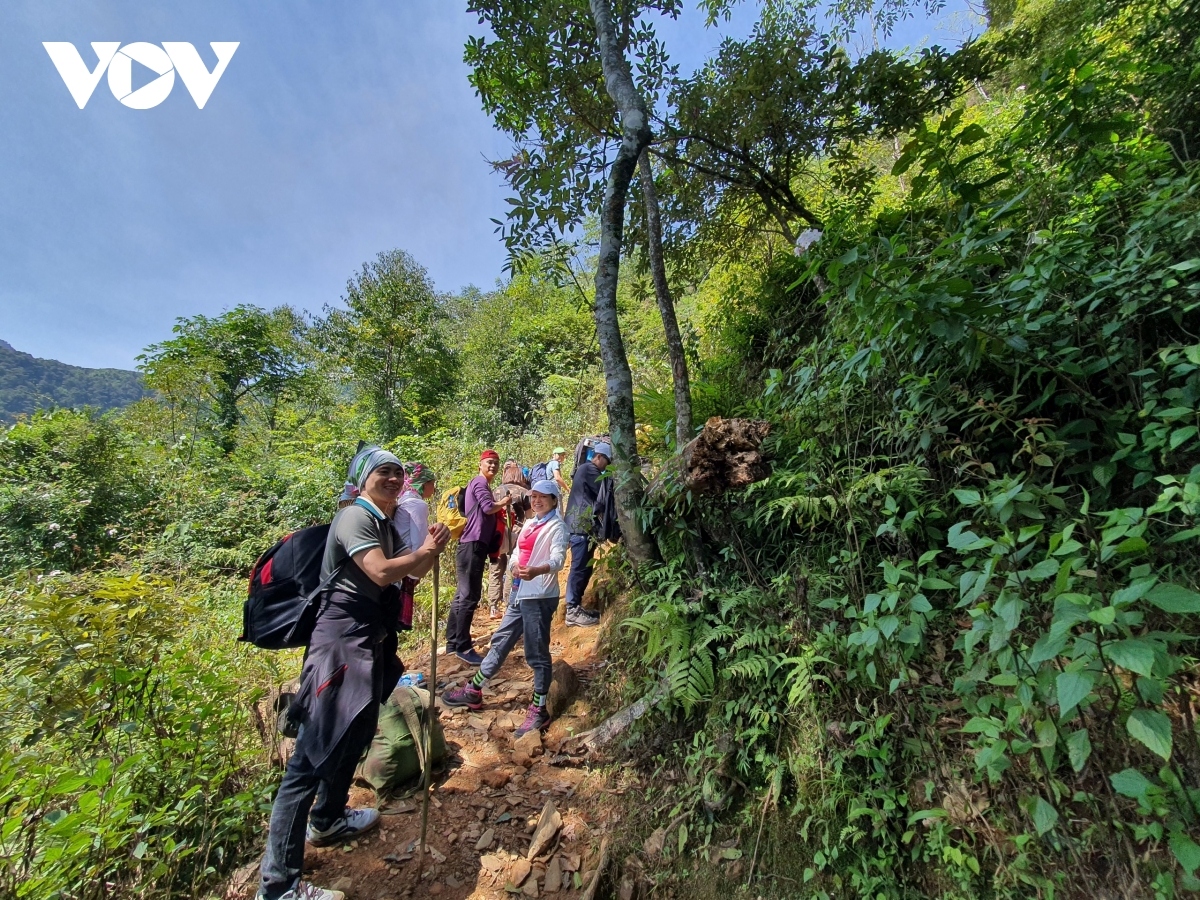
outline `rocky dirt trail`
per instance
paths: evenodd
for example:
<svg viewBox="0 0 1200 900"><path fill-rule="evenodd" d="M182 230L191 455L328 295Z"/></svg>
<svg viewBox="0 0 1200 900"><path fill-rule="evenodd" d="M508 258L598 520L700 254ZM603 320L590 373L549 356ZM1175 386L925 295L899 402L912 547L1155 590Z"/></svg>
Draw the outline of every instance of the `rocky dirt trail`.
<svg viewBox="0 0 1200 900"><path fill-rule="evenodd" d="M532 673L525 663L521 645L514 649L499 674L484 688L484 708L477 712L442 706L440 692L469 678L474 670L447 655L438 655L439 709L450 757L448 769L435 781L430 808L425 866L420 866L416 847L420 826L420 795L395 803L376 832L345 845L305 850L306 879L319 886L343 890L350 900L439 897L448 900L489 900L516 896L569 898L586 897L601 857L601 845L607 826L604 813L606 791L601 777L582 764L582 757L567 752L570 738L586 729L590 709L584 696L587 684L602 674L605 663L596 656L600 628L566 628L560 604L552 634L555 678L550 700L554 720L545 735L532 734L515 743L511 733L523 720L532 690ZM257 864L238 874L226 895L228 899L253 897L257 884ZM488 619L484 602L472 629L482 649L499 622ZM374 806L377 798L369 788L353 787L351 806ZM429 674L428 651L406 662L409 670Z"/></svg>

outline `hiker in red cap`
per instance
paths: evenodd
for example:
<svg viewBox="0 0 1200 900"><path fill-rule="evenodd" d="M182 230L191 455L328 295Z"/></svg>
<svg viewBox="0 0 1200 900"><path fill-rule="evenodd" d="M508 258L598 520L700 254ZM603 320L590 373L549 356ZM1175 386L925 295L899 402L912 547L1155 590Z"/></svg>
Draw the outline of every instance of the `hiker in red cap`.
<svg viewBox="0 0 1200 900"><path fill-rule="evenodd" d="M481 455L478 475L470 480L465 490L465 514L467 523L460 537L456 553L456 567L457 589L448 614L446 629L446 650L470 665L479 666L483 659L475 649L471 635L471 623L481 597L483 577L489 554L498 548L497 511L511 504L511 496L496 502L491 492L490 483L499 471L500 459L496 451L487 448Z"/></svg>

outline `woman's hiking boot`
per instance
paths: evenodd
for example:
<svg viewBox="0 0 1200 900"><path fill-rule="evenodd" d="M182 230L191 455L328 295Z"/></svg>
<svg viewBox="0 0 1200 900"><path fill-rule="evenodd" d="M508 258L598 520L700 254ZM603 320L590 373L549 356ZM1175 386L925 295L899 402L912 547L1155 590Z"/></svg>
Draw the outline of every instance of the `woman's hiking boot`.
<svg viewBox="0 0 1200 900"><path fill-rule="evenodd" d="M320 830L314 828L310 823L307 828L306 839L313 847L322 847L342 841L352 840L378 826L380 819L380 813L374 809L358 809L346 808L344 815L333 823L328 829Z"/></svg>
<svg viewBox="0 0 1200 900"><path fill-rule="evenodd" d="M527 714L523 723L514 733L514 737L518 739L533 730L544 731L550 723L551 718L546 707L531 703L527 710Z"/></svg>
<svg viewBox="0 0 1200 900"><path fill-rule="evenodd" d="M481 710L483 703L481 689L468 682L466 684L443 693L442 698L443 703L448 706L465 707L471 710Z"/></svg>

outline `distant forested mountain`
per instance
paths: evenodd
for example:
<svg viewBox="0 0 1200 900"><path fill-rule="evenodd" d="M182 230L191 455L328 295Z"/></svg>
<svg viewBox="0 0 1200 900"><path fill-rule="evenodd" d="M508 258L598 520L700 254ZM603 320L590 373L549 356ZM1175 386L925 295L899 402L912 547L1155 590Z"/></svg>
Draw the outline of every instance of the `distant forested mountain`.
<svg viewBox="0 0 1200 900"><path fill-rule="evenodd" d="M12 421L17 415L50 406L90 406L102 409L110 409L124 406L145 396L147 392L139 372L116 369L96 369L73 366L55 360L41 359L17 350L0 339L0 421Z"/></svg>

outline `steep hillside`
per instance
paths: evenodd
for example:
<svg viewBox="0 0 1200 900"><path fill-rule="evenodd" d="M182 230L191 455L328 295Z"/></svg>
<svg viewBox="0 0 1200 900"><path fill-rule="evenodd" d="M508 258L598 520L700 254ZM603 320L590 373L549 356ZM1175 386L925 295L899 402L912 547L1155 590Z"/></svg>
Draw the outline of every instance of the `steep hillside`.
<svg viewBox="0 0 1200 900"><path fill-rule="evenodd" d="M124 406L147 395L141 376L138 372L116 369L95 369L73 366L54 360L40 359L19 351L6 342L0 340L0 421L11 421L18 415L32 412L36 409L51 406L81 407L90 406L105 410Z"/></svg>

